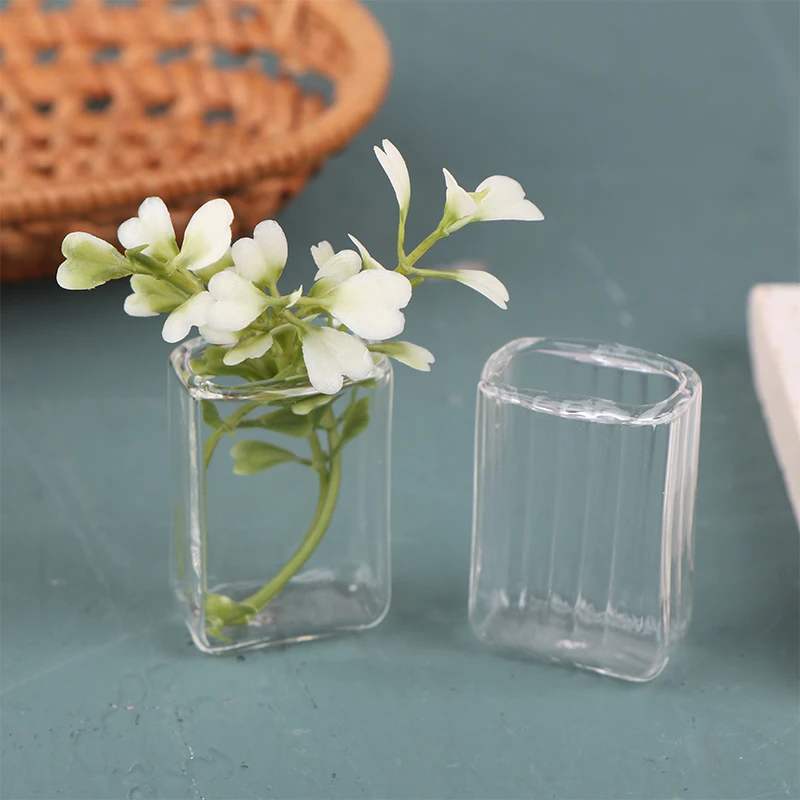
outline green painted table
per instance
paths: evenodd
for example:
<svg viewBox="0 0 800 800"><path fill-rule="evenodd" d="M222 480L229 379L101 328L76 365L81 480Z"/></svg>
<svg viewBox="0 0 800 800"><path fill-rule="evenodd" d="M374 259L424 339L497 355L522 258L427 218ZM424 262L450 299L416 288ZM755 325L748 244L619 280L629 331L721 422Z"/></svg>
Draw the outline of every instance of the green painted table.
<svg viewBox="0 0 800 800"><path fill-rule="evenodd" d="M421 235L441 204L443 163L468 186L497 171L518 177L547 215L545 224L477 226L442 244L429 264L471 259L486 262L508 284L513 300L507 313L459 287L426 286L408 311L408 337L431 348L439 360L429 377L398 368L394 464L394 603L386 622L370 633L226 659L196 653L172 608L165 575L168 532L164 346L157 322L122 315L123 285L68 296L49 282L4 288L2 299L2 797L7 798L558 798L798 798L798 534L752 389L745 339L744 304L751 283L798 278L798 4L794 3L396 2L373 5L395 44L396 79L377 121L281 215L306 280L313 274L306 247L352 230L384 261L392 252L394 199L369 149L387 134L411 163L414 192L410 238ZM613 339L669 354L698 368L706 386L698 504L695 619L691 633L665 673L652 684L637 687L583 673L499 657L474 641L466 623L474 389L482 362L500 343L532 333Z"/></svg>

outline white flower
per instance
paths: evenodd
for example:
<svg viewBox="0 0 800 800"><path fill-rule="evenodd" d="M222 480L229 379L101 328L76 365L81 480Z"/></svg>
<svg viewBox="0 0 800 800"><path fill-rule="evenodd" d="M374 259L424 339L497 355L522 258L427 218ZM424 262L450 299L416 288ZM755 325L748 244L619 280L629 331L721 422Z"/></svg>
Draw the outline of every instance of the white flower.
<svg viewBox="0 0 800 800"><path fill-rule="evenodd" d="M135 317L145 317L158 316L159 312L153 311L146 295L135 292L126 297L124 303L123 308L126 314Z"/></svg>
<svg viewBox="0 0 800 800"><path fill-rule="evenodd" d="M310 382L322 394L335 394L342 388L344 376L356 381L366 379L373 370L373 361L364 343L358 337L327 327L322 328L310 328L302 334L302 351Z"/></svg>
<svg viewBox="0 0 800 800"><path fill-rule="evenodd" d="M186 337L193 326L201 327L206 324L208 311L214 301L209 292L200 292L190 298L171 312L163 324L162 335L165 341L172 343L180 341Z"/></svg>
<svg viewBox="0 0 800 800"><path fill-rule="evenodd" d="M468 193L460 187L451 174L445 170L445 177L447 192L445 215L450 211L454 218L446 227L447 232L452 233L470 222L500 220L539 221L544 219L542 212L530 201L525 198L525 193L518 181L506 176L491 176L480 183L474 192ZM464 195L471 197L478 206L471 211ZM476 199L484 191L488 192L483 198Z"/></svg>
<svg viewBox="0 0 800 800"><path fill-rule="evenodd" d="M186 301L188 296L167 282L151 276L136 274L131 277L131 287L134 293L125 298L124 309L127 314L136 317L144 317L153 316L166 312L171 312Z"/></svg>
<svg viewBox="0 0 800 800"><path fill-rule="evenodd" d="M413 269L414 274L427 278L438 278L457 281L473 289L486 297L502 309L506 309L509 298L509 294L502 282L493 275L485 271L469 269L447 270Z"/></svg>
<svg viewBox="0 0 800 800"><path fill-rule="evenodd" d="M385 354L398 361L414 369L427 372L431 369L430 365L435 361L433 354L425 348L409 342L387 342L369 345L370 351Z"/></svg>
<svg viewBox="0 0 800 800"><path fill-rule="evenodd" d="M59 267L56 277L57 282L63 289L74 290L92 289L107 282L130 274L132 270L129 262L114 246L90 234L81 232L71 232L62 241L62 252L66 259Z"/></svg>
<svg viewBox="0 0 800 800"><path fill-rule="evenodd" d="M452 175L447 169L443 169L446 185L445 218L450 220L457 221L467 218L471 218L478 209L478 205L474 198L465 190L460 186Z"/></svg>
<svg viewBox="0 0 800 800"><path fill-rule="evenodd" d="M224 355L223 362L227 365L232 366L240 363L247 359L261 357L270 349L273 343L273 337L271 333L264 333L241 341Z"/></svg>
<svg viewBox="0 0 800 800"><path fill-rule="evenodd" d="M159 196L147 197L140 205L137 217L130 218L120 225L117 232L119 241L126 250L147 245L143 252L147 255L166 262L171 261L178 253L173 224L167 206Z"/></svg>
<svg viewBox="0 0 800 800"><path fill-rule="evenodd" d="M241 330L255 320L269 306L269 301L265 294L245 278L232 269L227 269L213 276L208 285L208 291L213 301L207 310L206 323L219 332L228 333Z"/></svg>
<svg viewBox="0 0 800 800"><path fill-rule="evenodd" d="M227 200L220 198L206 202L193 214L186 228L180 252L173 262L174 267L180 267L193 271L201 269L215 263L225 255L231 244L232 234L233 211Z"/></svg>
<svg viewBox="0 0 800 800"><path fill-rule="evenodd" d="M477 270L455 270L444 274L444 276L457 281L473 289L489 299L496 305L502 309L506 309L509 298L509 294L503 283L493 275L485 271Z"/></svg>
<svg viewBox="0 0 800 800"><path fill-rule="evenodd" d="M488 189L488 193L478 204L478 209L474 218L479 221L501 220L541 221L545 218L539 208L530 201L526 199L524 190L519 182L507 176L496 175L488 178L481 182L476 189L476 195Z"/></svg>
<svg viewBox="0 0 800 800"><path fill-rule="evenodd" d="M323 242L318 246L316 254L312 246L312 253L318 266L318 270L315 276L315 281L326 280L331 281L330 285L336 285L358 273L361 268L361 258L355 251L348 249L333 253L332 248L329 256L327 249L319 250L328 242Z"/></svg>
<svg viewBox="0 0 800 800"><path fill-rule="evenodd" d="M255 227L253 238L241 238L233 244L231 251L237 274L257 284L270 286L275 284L283 271L288 257L288 247L285 235L279 224L273 220L264 220Z"/></svg>
<svg viewBox="0 0 800 800"><path fill-rule="evenodd" d="M301 285L298 289L288 295L284 299L284 308L290 308L296 304L299 299L303 296L303 286Z"/></svg>
<svg viewBox="0 0 800 800"><path fill-rule="evenodd" d="M318 269L322 267L324 263L330 259L334 254L334 249L328 241L324 240L311 247L311 251L312 257Z"/></svg>
<svg viewBox="0 0 800 800"><path fill-rule="evenodd" d="M364 245L352 235L348 234L349 238L351 239L358 249L365 269L386 269L379 262L372 257Z"/></svg>
<svg viewBox="0 0 800 800"><path fill-rule="evenodd" d="M320 299L320 304L358 336L367 339L378 340L389 339L399 334L404 329L405 319L400 310L406 306L411 298L412 288L408 279L396 272L385 270L367 270L348 278Z"/></svg>
<svg viewBox="0 0 800 800"><path fill-rule="evenodd" d="M218 331L206 324L199 326L199 333L208 342L215 345L230 345L237 344L239 340L239 336L235 333Z"/></svg>
<svg viewBox="0 0 800 800"><path fill-rule="evenodd" d="M389 179L395 192L401 216L406 216L409 207L411 192L410 179L406 163L399 151L387 138L382 141L383 151L376 145L374 151L381 165Z"/></svg>

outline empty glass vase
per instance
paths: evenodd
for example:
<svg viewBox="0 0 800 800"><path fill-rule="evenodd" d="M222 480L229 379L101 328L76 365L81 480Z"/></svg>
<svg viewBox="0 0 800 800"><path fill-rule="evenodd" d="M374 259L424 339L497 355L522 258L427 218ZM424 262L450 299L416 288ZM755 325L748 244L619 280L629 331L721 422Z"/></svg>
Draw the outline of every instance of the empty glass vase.
<svg viewBox="0 0 800 800"><path fill-rule="evenodd" d="M649 681L664 669L671 649L689 626L692 598L693 528L701 407L701 381L692 368L674 360L616 344L533 338L514 340L493 354L485 364L479 386L476 431L474 524L469 614L473 630L482 641L501 649L550 661L563 662L632 681Z"/></svg>
<svg viewBox="0 0 800 800"><path fill-rule="evenodd" d="M248 383L237 375L209 372L210 350L200 338L177 346L170 359L170 431L175 481L171 569L173 587L195 644L204 652L217 653L312 639L340 632L374 627L385 615L390 603L389 486L392 391L392 370L387 357L381 357L370 380L345 385L337 395L321 395L304 381L263 380Z"/></svg>

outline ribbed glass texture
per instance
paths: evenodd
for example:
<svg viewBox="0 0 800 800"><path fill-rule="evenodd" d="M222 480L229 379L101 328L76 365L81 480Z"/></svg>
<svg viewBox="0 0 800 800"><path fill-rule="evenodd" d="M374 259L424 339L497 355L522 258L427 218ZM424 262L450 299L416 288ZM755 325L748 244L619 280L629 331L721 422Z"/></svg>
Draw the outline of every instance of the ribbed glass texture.
<svg viewBox="0 0 800 800"><path fill-rule="evenodd" d="M666 665L671 648L689 628L692 601L693 533L701 406L701 382L694 370L680 362L617 344L532 338L513 341L494 353L485 364L479 386L476 431L473 543L469 612L474 632L486 643L511 652L574 665L634 682L656 678Z"/></svg>

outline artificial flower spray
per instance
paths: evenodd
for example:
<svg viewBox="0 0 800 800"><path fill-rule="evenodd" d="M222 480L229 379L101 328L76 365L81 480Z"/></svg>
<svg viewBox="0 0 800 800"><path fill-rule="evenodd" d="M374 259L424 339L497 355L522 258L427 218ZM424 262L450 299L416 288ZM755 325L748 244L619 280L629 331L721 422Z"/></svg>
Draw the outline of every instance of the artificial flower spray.
<svg viewBox="0 0 800 800"><path fill-rule="evenodd" d="M225 199L214 199L201 206L188 223L179 248L166 204L158 196L144 199L137 216L122 223L117 234L124 251L87 233L74 232L64 239L57 281L65 289L91 289L116 278L129 277L132 290L123 307L132 316L166 315L161 334L167 342L181 343L195 326L201 336L178 346L171 356L171 433L176 475L173 529L173 584L196 644L207 653L228 651L370 627L382 618L389 606L389 484L392 360L426 372L435 359L425 347L396 339L405 329L404 310L419 284L434 278L463 283L505 309L509 294L496 276L478 270L436 270L417 267L419 259L437 242L470 223L493 220L539 220L544 217L513 178L493 175L469 193L445 170L446 197L442 218L428 237L407 252L404 231L411 198L410 178L402 155L387 139L375 152L394 189L399 209L396 267L387 270L357 238L350 236L355 249L336 250L325 240L310 249L318 271L308 292L286 280L287 240L277 221L259 222L251 236L232 242L233 211Z"/></svg>

